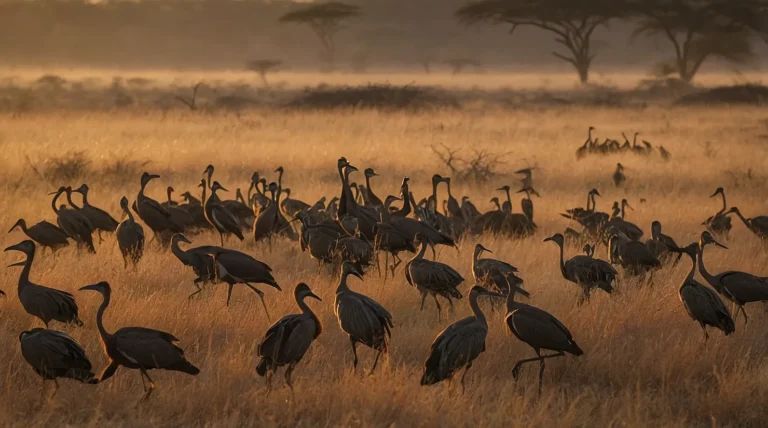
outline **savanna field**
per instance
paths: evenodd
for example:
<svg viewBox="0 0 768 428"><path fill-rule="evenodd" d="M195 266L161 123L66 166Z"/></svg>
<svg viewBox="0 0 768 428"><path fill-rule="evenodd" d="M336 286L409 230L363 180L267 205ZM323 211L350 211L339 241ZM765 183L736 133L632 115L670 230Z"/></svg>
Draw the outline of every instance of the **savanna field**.
<svg viewBox="0 0 768 428"><path fill-rule="evenodd" d="M309 203L341 193L335 162L342 155L361 170L372 166L380 175L371 182L377 196L398 195L401 179L408 175L417 200L429 195L432 173L451 174L431 148L447 146L470 158L473 149L495 154L495 175L486 183L453 179L453 196L469 196L482 213L494 208L488 199L504 195L494 189L507 184L519 189L518 168L534 167L536 234L520 241L486 235L461 239L457 249L438 247L437 259L456 268L466 280L458 289L466 296L438 322L431 298L420 312L420 294L406 282L402 267L385 282L373 268L362 281L351 277L350 287L377 300L394 315L391 352L369 376L374 351L358 346L361 363L354 373L348 337L339 329L332 310L338 276L318 271L316 262L288 239L255 244L250 232L243 243L231 238L224 246L243 251L270 265L283 292L261 285L273 321L297 310L292 291L297 282L306 282L323 301L309 300L324 329L294 373L294 396L277 375L268 397L263 378L256 375L254 350L270 324L255 293L237 284L230 305L225 307L226 285L208 285L192 300L194 273L153 241L135 269L125 269L113 235L96 245L97 254L78 253L73 244L53 257L38 250L30 280L75 294L84 328L50 323L82 344L97 374L108 364L95 324L99 295L76 290L103 280L113 285L112 302L105 316L106 327L145 326L173 333L201 373L195 377L175 372L151 371L157 389L151 399L136 405L143 392L138 371L122 368L104 384L86 385L64 379L55 393L51 381L41 393L42 381L21 358L18 333L43 325L23 310L15 293L20 268L0 269L0 287L8 296L0 301L0 426L603 426L763 426L768 418L767 305L748 303L749 324L739 316L733 336L710 328L708 342L679 301L678 288L691 267L688 257L655 273L651 284L620 276L615 295L596 292L589 303L577 308L578 288L559 273L557 245L542 240L577 224L558 215L566 209L584 205L588 190L598 188L597 210L610 212L611 203L626 198L635 209L625 215L650 237L650 223L657 219L680 245L697 241L705 219L721 209L720 198L708 198L719 185L725 188L729 203L748 217L768 214L768 118L764 107L707 106L685 107L661 103L613 107L574 105L519 108L473 104L461 108L402 111L349 109L322 111L256 107L239 113L192 111L179 104L167 111L138 106L125 109L44 109L0 116L0 148L3 154L0 223L6 230L18 220L56 222L48 194L63 186L90 185L89 202L119 218L121 196L135 200L142 171L161 175L147 186L147 195L164 202L166 185L199 196L198 181L209 162L216 166L215 178L229 190L221 199L233 199L236 187L245 191L254 170L273 182L278 165L285 168L284 186L292 189L291 196ZM473 363L463 395L457 385L419 386L423 364L435 336L452 322L471 314L466 298L472 285L472 251L477 242L494 251L492 256L517 266L532 304L551 313L566 325L586 354L548 360L541 398L537 392L538 365L527 365L516 383L510 374L515 361L536 356L531 348L507 333L503 312L481 301L489 323L486 351ZM704 258L709 271L740 270L768 277L768 248L734 216L727 250L708 246ZM673 155L669 161L627 153L576 159L574 152L585 141L588 126L596 126L599 140L642 132L640 138L665 147ZM188 235L194 246L219 243L218 233ZM57 162L75 157L81 164L75 171L53 173ZM625 165L626 185L616 189L611 178L618 161ZM3 249L27 238L18 230L2 236ZM24 259L19 252L3 253L5 266ZM580 246L566 246L566 258L581 253ZM521 84L539 85L544 81L526 76ZM513 197L513 212L520 212L520 194ZM433 84L441 86L448 77L436 76ZM609 258L601 244L595 256ZM459 76L470 91L469 77ZM362 183L361 172L351 178Z"/></svg>

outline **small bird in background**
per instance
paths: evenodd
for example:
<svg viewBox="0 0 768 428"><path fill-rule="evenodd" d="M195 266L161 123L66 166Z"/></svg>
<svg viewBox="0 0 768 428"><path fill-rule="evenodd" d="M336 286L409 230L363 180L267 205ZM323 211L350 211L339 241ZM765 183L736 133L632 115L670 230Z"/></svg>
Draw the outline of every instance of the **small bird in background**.
<svg viewBox="0 0 768 428"><path fill-rule="evenodd" d="M613 181L616 187L620 187L626 180L626 177L623 172L624 171L624 167L621 163L617 163L616 170L613 175Z"/></svg>

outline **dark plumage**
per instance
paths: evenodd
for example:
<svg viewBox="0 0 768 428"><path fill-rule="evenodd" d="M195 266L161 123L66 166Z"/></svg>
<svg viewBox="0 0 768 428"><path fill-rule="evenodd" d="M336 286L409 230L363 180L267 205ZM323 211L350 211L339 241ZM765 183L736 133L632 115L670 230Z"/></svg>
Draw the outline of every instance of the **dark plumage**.
<svg viewBox="0 0 768 428"><path fill-rule="evenodd" d="M18 244L8 247L3 251L19 251L25 253L27 259L9 266L23 266L18 283L18 293L19 299L26 312L42 320L47 328L51 320L66 323L73 323L79 326L84 325L78 317L78 307L72 295L69 293L32 283L29 279L29 275L35 254L35 243L29 239Z"/></svg>
<svg viewBox="0 0 768 428"><path fill-rule="evenodd" d="M469 303L474 315L458 321L450 325L437 336L430 347L430 352L424 364L424 369L420 384L425 385L432 385L453 377L456 372L465 367L465 371L461 378L462 392L464 388L464 379L474 360L486 349L485 341L488 330L488 325L485 317L478 305L477 298L482 295L501 296L497 293L492 293L479 286L475 286L470 290Z"/></svg>
<svg viewBox="0 0 768 428"><path fill-rule="evenodd" d="M280 366L289 365L284 374L286 383L292 390L291 375L295 367L301 360L313 342L322 333L322 326L318 318L304 301L306 297L323 300L312 292L308 285L299 282L294 290L294 298L301 312L300 314L293 314L285 316L271 326L258 346L256 355L260 358L256 370L260 376L266 376L268 385L270 384L271 375L267 376L268 371L274 373Z"/></svg>
<svg viewBox="0 0 768 428"><path fill-rule="evenodd" d="M341 329L348 334L354 357L353 365L356 370L358 362L356 347L357 343L363 344L377 351L371 371L375 371L379 357L383 353L389 352L389 340L393 326L391 314L377 302L367 296L350 290L347 284L347 279L350 274L362 279L362 274L351 262L343 262L339 284L336 290L336 295L334 305L334 312Z"/></svg>
<svg viewBox="0 0 768 428"><path fill-rule="evenodd" d="M19 219L9 231L9 233L19 226L24 234L34 241L43 248L50 248L53 253L60 249L69 245L67 234L61 229L55 225L46 221L41 221L28 228L24 219Z"/></svg>
<svg viewBox="0 0 768 428"><path fill-rule="evenodd" d="M128 206L128 199L125 197L121 197L120 205L127 219L121 222L116 229L116 236L118 243L124 262L124 266L127 266L129 259L135 266L139 261L143 254L145 240L145 236L143 228L140 224L136 222Z"/></svg>
<svg viewBox="0 0 768 428"><path fill-rule="evenodd" d="M618 274L617 272L609 263L599 259L584 255L578 255L564 262L564 239L563 235L558 233L544 240L544 242L551 241L555 242L559 246L560 254L560 269L564 278L578 285L582 288L582 295L579 302L589 299L592 288L599 288L610 294L614 291L612 284Z"/></svg>
<svg viewBox="0 0 768 428"><path fill-rule="evenodd" d="M145 377L149 382L149 388L145 388L144 399L148 398L155 388L155 384L149 375L147 370L160 369L183 372L193 375L197 375L201 371L184 357L184 350L174 344L180 340L172 334L157 330L141 327L124 327L110 334L103 325L103 315L110 302L111 296L111 286L106 282L99 283L83 287L79 290L84 291L88 290L97 291L102 294L103 300L97 312L96 321L106 353L111 363L105 368L98 380L102 382L113 376L120 366L140 370L143 384Z"/></svg>
<svg viewBox="0 0 768 428"><path fill-rule="evenodd" d="M216 181L212 184L210 197L206 200L204 208L207 221L219 232L222 247L224 243L224 235L234 234L240 241L244 240L237 218L228 210L223 206L216 194L218 190L228 191Z"/></svg>
<svg viewBox="0 0 768 428"><path fill-rule="evenodd" d="M102 231L109 232L114 232L118 226L118 221L113 218L110 214L103 210L90 204L88 200L89 187L85 184L83 184L77 189L72 190L82 195L82 206L79 211L83 215L91 222L95 230L99 232L100 243L102 241L101 234Z"/></svg>
<svg viewBox="0 0 768 428"><path fill-rule="evenodd" d="M70 378L84 383L93 384L99 383L92 371L91 363L82 347L73 339L65 333L47 329L37 328L20 333L19 338L22 356L38 375L45 380L57 380L57 378Z"/></svg>
<svg viewBox="0 0 768 428"><path fill-rule="evenodd" d="M429 242L425 236L418 234L415 239L421 243L420 251L410 260L406 263L405 270L405 274L407 281L418 289L421 294L421 310L423 310L425 299L428 294L432 296L437 307L438 313L438 319L440 321L441 307L437 299L438 295L448 300L449 304L453 307L452 298L461 299L463 296L456 288L465 280L456 270L449 266L439 262L427 260L424 258Z"/></svg>

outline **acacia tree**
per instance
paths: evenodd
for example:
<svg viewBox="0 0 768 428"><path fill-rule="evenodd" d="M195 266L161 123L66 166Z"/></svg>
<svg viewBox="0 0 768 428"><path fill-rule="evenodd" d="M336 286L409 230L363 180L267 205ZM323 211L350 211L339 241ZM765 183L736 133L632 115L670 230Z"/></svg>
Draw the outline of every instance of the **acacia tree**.
<svg viewBox="0 0 768 428"><path fill-rule="evenodd" d="M511 24L510 34L518 28L526 26L540 29L554 34L556 42L566 49L567 53L551 52L555 57L572 65L577 70L581 83L586 83L589 78L589 71L596 54L592 42L594 31L599 27L607 25L610 20L621 15L623 8L617 6L617 1L605 0L595 0L584 2L569 0L480 0L459 9L456 13L459 20L468 24L481 22L495 24Z"/></svg>
<svg viewBox="0 0 768 428"><path fill-rule="evenodd" d="M264 86L268 86L268 82L266 78L267 73L273 71L282 64L282 61L276 60L271 60L266 59L262 60L254 60L250 61L246 64L246 68L251 71L257 72L261 78Z"/></svg>
<svg viewBox="0 0 768 428"><path fill-rule="evenodd" d="M674 50L675 59L656 65L663 74L677 73L682 81L691 82L706 60L716 58L739 64L748 62L755 56L753 45L755 33L766 37L768 30L765 25L765 9L768 5L765 0L739 0L738 2L729 0L627 0L628 10L639 19L634 35L662 36L669 41Z"/></svg>
<svg viewBox="0 0 768 428"><path fill-rule="evenodd" d="M328 2L326 3L315 3L309 4L291 12L286 13L279 18L279 22L297 23L308 24L318 37L323 45L324 51L324 59L332 70L335 60L335 37L339 31L345 28L344 21L348 19L359 15L360 11L358 6L337 2Z"/></svg>

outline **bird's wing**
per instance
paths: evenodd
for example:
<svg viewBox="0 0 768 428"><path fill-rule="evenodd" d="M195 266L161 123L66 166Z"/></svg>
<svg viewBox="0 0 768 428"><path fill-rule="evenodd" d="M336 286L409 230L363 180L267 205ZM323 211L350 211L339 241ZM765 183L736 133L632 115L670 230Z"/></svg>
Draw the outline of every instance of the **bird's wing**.
<svg viewBox="0 0 768 428"><path fill-rule="evenodd" d="M74 365L83 369L90 370L91 366L82 347L69 336L64 333L51 330L47 330L44 335L41 336L41 340L50 351L45 354L49 357L47 361L56 368L70 368Z"/></svg>
<svg viewBox="0 0 768 428"><path fill-rule="evenodd" d="M440 344L441 350L441 354L440 367L452 371L460 368L476 358L481 353L485 350L485 340L487 333L487 326L479 322L473 317L469 317L458 322L445 330L441 336L443 336Z"/></svg>
<svg viewBox="0 0 768 428"><path fill-rule="evenodd" d="M220 229L229 230L239 228L239 224L235 216L228 210L221 205L217 204L213 204L211 208L211 213L212 221L216 223Z"/></svg>
<svg viewBox="0 0 768 428"><path fill-rule="evenodd" d="M280 340L284 341L286 337L295 324L299 322L302 315L292 314L284 317L274 323L270 326L261 342L257 347L257 355L261 357L267 357L271 358L276 348L280 347Z"/></svg>
<svg viewBox="0 0 768 428"><path fill-rule="evenodd" d="M315 320L311 317L301 317L299 321L289 330L286 339L283 344L280 352L283 359L288 362L297 361L301 359L307 351L314 340L317 327Z"/></svg>
<svg viewBox="0 0 768 428"><path fill-rule="evenodd" d="M160 331L139 327L128 327L119 330L113 335L116 349L128 360L145 368L166 368L184 360L184 351L172 342L179 341L173 335Z"/></svg>
<svg viewBox="0 0 768 428"><path fill-rule="evenodd" d="M76 318L78 314L78 307L72 294L55 289L39 285L34 285L36 286L27 288L27 292L31 293L34 297L30 298L41 306L46 306L45 311L54 311L59 315L74 315ZM48 315L55 315L49 312Z"/></svg>
<svg viewBox="0 0 768 428"><path fill-rule="evenodd" d="M744 303L748 302L768 300L768 280L756 276L745 272L734 271L730 271L720 274L720 280L727 294L739 301Z"/></svg>
<svg viewBox="0 0 768 428"><path fill-rule="evenodd" d="M411 261L409 272L414 283L420 286L432 289L437 289L454 288L465 279L451 267L442 263L421 259Z"/></svg>

